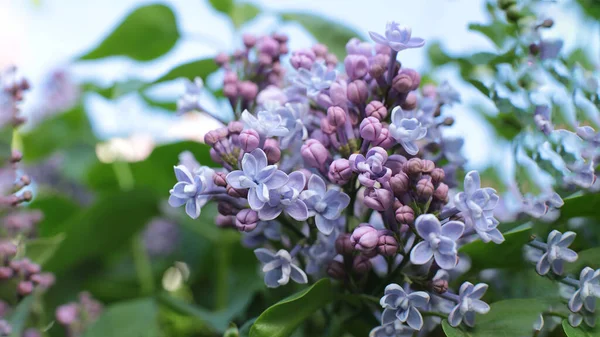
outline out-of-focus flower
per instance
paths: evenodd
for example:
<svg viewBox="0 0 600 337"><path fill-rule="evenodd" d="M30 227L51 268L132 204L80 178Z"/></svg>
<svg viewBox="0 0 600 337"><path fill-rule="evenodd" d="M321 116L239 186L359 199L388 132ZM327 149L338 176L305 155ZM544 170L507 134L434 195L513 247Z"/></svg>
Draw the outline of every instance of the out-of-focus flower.
<svg viewBox="0 0 600 337"><path fill-rule="evenodd" d="M311 67L310 71L301 67L295 79L295 84L306 89L308 96L314 97L322 91L329 88L337 76L335 70L328 70L327 66L322 62L315 62Z"/></svg>
<svg viewBox="0 0 600 337"><path fill-rule="evenodd" d="M410 27L401 26L394 21L386 23L385 37L375 32L369 32L370 37L377 43L380 44L385 45L397 52L411 48L419 48L424 46L425 42L422 38L412 37L412 31Z"/></svg>
<svg viewBox="0 0 600 337"><path fill-rule="evenodd" d="M562 234L558 230L553 230L548 236L546 252L541 256L536 266L536 271L541 275L547 274L551 269L555 274L560 275L563 273L564 266L563 265L563 261L572 262L576 261L578 257L577 253L567 247L575 240L576 233L569 231Z"/></svg>
<svg viewBox="0 0 600 337"><path fill-rule="evenodd" d="M263 137L271 137L276 136L280 137L285 136L290 132L285 126L282 116L274 111L264 110L259 111L255 116L246 110L242 112L241 118L247 127L256 131Z"/></svg>

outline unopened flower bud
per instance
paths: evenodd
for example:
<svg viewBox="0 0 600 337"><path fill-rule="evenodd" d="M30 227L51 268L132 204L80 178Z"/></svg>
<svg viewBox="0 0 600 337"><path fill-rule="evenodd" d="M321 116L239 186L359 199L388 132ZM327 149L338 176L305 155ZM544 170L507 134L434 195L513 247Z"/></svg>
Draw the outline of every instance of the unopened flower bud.
<svg viewBox="0 0 600 337"><path fill-rule="evenodd" d="M4 280L9 279L13 276L14 272L12 268L8 267L0 267L0 280Z"/></svg>
<svg viewBox="0 0 600 337"><path fill-rule="evenodd" d="M290 58L290 62L292 66L296 69L304 68L305 69L310 69L315 61L316 57L315 53L311 50L307 49L302 49L304 50L299 50L294 52Z"/></svg>
<svg viewBox="0 0 600 337"><path fill-rule="evenodd" d="M393 88L400 93L406 93L410 91L413 85L413 82L411 77L408 73L404 72L401 71L400 73L393 78L392 85Z"/></svg>
<svg viewBox="0 0 600 337"><path fill-rule="evenodd" d="M425 201L429 199L433 194L434 190L434 187L430 179L426 178L423 178L417 182L416 188L416 192L417 196L420 200Z"/></svg>
<svg viewBox="0 0 600 337"><path fill-rule="evenodd" d="M239 93L242 97L244 99L248 101L251 101L255 99L258 93L258 87L255 83L248 81L243 81L238 84L238 87Z"/></svg>
<svg viewBox="0 0 600 337"><path fill-rule="evenodd" d="M237 84L233 83L234 84L224 84L223 88L223 92L224 96L230 99L233 99L237 98L238 93L238 89Z"/></svg>
<svg viewBox="0 0 600 337"><path fill-rule="evenodd" d="M448 286L448 281L443 279L438 279L428 282L428 286L430 290L438 294L442 294L446 292L448 290L449 284Z"/></svg>
<svg viewBox="0 0 600 337"><path fill-rule="evenodd" d="M226 215L234 215L237 213L238 209L233 206L230 202L224 201L222 201L217 204L217 207L219 214Z"/></svg>
<svg viewBox="0 0 600 337"><path fill-rule="evenodd" d="M353 172L350 166L350 162L346 159L342 158L343 159L338 159L332 162L329 168L328 176L331 181L338 185L343 185L347 183L351 179Z"/></svg>
<svg viewBox="0 0 600 337"><path fill-rule="evenodd" d="M378 230L368 224L361 224L359 227L355 228L350 238L351 243L354 245L354 249L364 252L368 252L372 251L377 248L379 235Z"/></svg>
<svg viewBox="0 0 600 337"><path fill-rule="evenodd" d="M365 111L367 117L372 117L376 118L381 121L386 119L385 118L387 117L388 113L387 108L379 101L372 101L366 106Z"/></svg>
<svg viewBox="0 0 600 337"><path fill-rule="evenodd" d="M330 158L330 154L328 150L319 141L312 139L308 139L302 147L301 152L303 158L305 162L308 166L320 169L326 165Z"/></svg>
<svg viewBox="0 0 600 337"><path fill-rule="evenodd" d="M398 250L398 243L394 236L387 231L383 231L386 233L380 233L377 251L382 255L391 257L396 255Z"/></svg>
<svg viewBox="0 0 600 337"><path fill-rule="evenodd" d="M223 138L221 136L217 130L212 130L208 132L207 132L204 137L204 141L207 145L212 146L213 146L219 141Z"/></svg>
<svg viewBox="0 0 600 337"><path fill-rule="evenodd" d="M374 141L372 141L371 145L381 147L387 150L394 146L396 143L395 139L391 136L388 128L384 126L382 129L380 134L378 138ZM386 165L387 167L387 162Z"/></svg>
<svg viewBox="0 0 600 337"><path fill-rule="evenodd" d="M406 193L409 190L410 186L410 180L408 176L407 176L405 172L399 172L399 173L395 175L390 178L390 185L395 195L395 196L399 197Z"/></svg>
<svg viewBox="0 0 600 337"><path fill-rule="evenodd" d="M337 66L338 60L337 56L335 54L331 53L329 53L325 58L326 65L331 68L335 68Z"/></svg>
<svg viewBox="0 0 600 337"><path fill-rule="evenodd" d="M239 135L244 129L244 125L242 122L238 121L232 121L227 125L227 129L230 135L233 134L237 134Z"/></svg>
<svg viewBox="0 0 600 337"><path fill-rule="evenodd" d="M270 165L277 163L280 160L281 156L281 151L279 145L276 140L272 139L268 139L265 144L264 149L264 151L267 157L268 163Z"/></svg>
<svg viewBox="0 0 600 337"><path fill-rule="evenodd" d="M343 263L342 263L338 261L334 260L329 263L329 264L327 268L327 274L334 279L338 280L342 280L346 278L346 274Z"/></svg>
<svg viewBox="0 0 600 337"><path fill-rule="evenodd" d="M55 276L51 273L42 273L40 274L36 274L31 276L30 278L33 283L43 288L48 288L54 284L55 282Z"/></svg>
<svg viewBox="0 0 600 337"><path fill-rule="evenodd" d="M412 110L416 108L417 104L417 95L413 92L409 92L407 96L406 97L405 101L401 104L401 108L405 110Z"/></svg>
<svg viewBox="0 0 600 337"><path fill-rule="evenodd" d="M24 191L21 196L22 200L27 201L31 201L33 197L32 192L30 191Z"/></svg>
<svg viewBox="0 0 600 337"><path fill-rule="evenodd" d="M213 176L213 183L217 186L222 187L226 187L227 185L226 178L226 174L223 172L216 172Z"/></svg>
<svg viewBox="0 0 600 337"><path fill-rule="evenodd" d="M367 56L355 54L345 56L344 63L346 73L350 79L350 80L354 80L361 79L368 73L369 67L368 61L366 57Z"/></svg>
<svg viewBox="0 0 600 337"><path fill-rule="evenodd" d="M374 141L378 139L381 133L383 126L377 118L373 117L367 117L361 122L360 127L360 136L364 139L370 141Z"/></svg>
<svg viewBox="0 0 600 337"><path fill-rule="evenodd" d="M432 170L430 174L432 181L435 187L445 180L445 173L443 169L441 168L436 168Z"/></svg>
<svg viewBox="0 0 600 337"><path fill-rule="evenodd" d="M237 213L236 218L235 225L239 231L249 232L255 229L257 225L259 220L258 213L251 209L243 209Z"/></svg>
<svg viewBox="0 0 600 337"><path fill-rule="evenodd" d="M395 213L396 219L399 223L403 224L412 225L414 224L415 216L414 212L411 207L407 206L403 206L399 208L398 208Z"/></svg>
<svg viewBox="0 0 600 337"><path fill-rule="evenodd" d="M422 172L425 173L431 173L435 168L435 164L434 162L430 160L425 159L421 161L422 163Z"/></svg>
<svg viewBox="0 0 600 337"><path fill-rule="evenodd" d="M368 257L364 255L358 255L354 258L352 266L353 271L355 274L360 276L365 275L371 270L372 266L369 257Z"/></svg>
<svg viewBox="0 0 600 337"><path fill-rule="evenodd" d="M60 306L56 309L56 319L60 324L68 326L74 323L78 318L78 308L77 304L68 304Z"/></svg>
<svg viewBox="0 0 600 337"><path fill-rule="evenodd" d="M17 287L17 291L19 295L24 296L31 294L33 291L34 286L32 282L28 281L20 281Z"/></svg>
<svg viewBox="0 0 600 337"><path fill-rule="evenodd" d="M347 99L351 102L355 104L363 104L367 100L369 92L366 82L362 80L356 80L349 83L347 87Z"/></svg>
<svg viewBox="0 0 600 337"><path fill-rule="evenodd" d="M4 258L10 258L15 256L17 252L17 246L14 244L10 242L6 241L0 241L0 256Z"/></svg>
<svg viewBox="0 0 600 337"><path fill-rule="evenodd" d="M443 202L444 203L448 202L448 195L449 187L444 183L440 183L439 185L434 192L433 197Z"/></svg>
<svg viewBox="0 0 600 337"><path fill-rule="evenodd" d="M383 211L389 208L393 205L394 200L394 196L391 191L381 188L367 188L364 192L364 199L363 201L366 206L372 209L379 211Z"/></svg>
<svg viewBox="0 0 600 337"><path fill-rule="evenodd" d="M215 58L215 62L219 67L223 67L225 64L229 63L229 55L228 55L224 53L219 53Z"/></svg>
<svg viewBox="0 0 600 337"><path fill-rule="evenodd" d="M542 23L541 26L545 28L551 28L553 26L554 22L552 19L548 18L549 19L545 19Z"/></svg>
<svg viewBox="0 0 600 337"><path fill-rule="evenodd" d="M336 81L331 84L329 91L329 94L333 105L339 106L343 108L347 107L347 85L345 81L344 82Z"/></svg>
<svg viewBox="0 0 600 337"><path fill-rule="evenodd" d="M369 67L369 74L372 78L376 79L381 77L385 74L387 67L388 62L389 64L389 55L387 54L379 54L374 56L371 60Z"/></svg>
<svg viewBox="0 0 600 337"><path fill-rule="evenodd" d="M324 58L328 53L328 47L325 45L321 43L316 43L311 48L317 57L321 57Z"/></svg>
<svg viewBox="0 0 600 337"><path fill-rule="evenodd" d="M418 158L410 158L412 159L408 160L406 164L404 165L403 170L406 174L412 177L413 176L417 176L422 173L423 165L422 160Z"/></svg>
<svg viewBox="0 0 600 337"><path fill-rule="evenodd" d="M229 185L228 185L226 189L227 194L232 197L237 198L246 198L248 194L248 190L246 189L236 189Z"/></svg>
<svg viewBox="0 0 600 337"><path fill-rule="evenodd" d="M330 125L336 127L344 125L346 121L346 112L341 108L337 106L332 106L327 109L327 119Z"/></svg>
<svg viewBox="0 0 600 337"><path fill-rule="evenodd" d="M10 159L12 163L16 163L21 161L23 156L21 152L17 150L12 150L11 154L11 158Z"/></svg>
<svg viewBox="0 0 600 337"><path fill-rule="evenodd" d="M237 85L238 79L238 77L236 73L232 71L228 71L224 74L224 78L223 80L224 84L232 84ZM237 93L237 90L236 91Z"/></svg>
<svg viewBox="0 0 600 337"><path fill-rule="evenodd" d="M235 227L236 217L234 216L227 216L219 214L215 217L215 222L218 227L224 228L228 228Z"/></svg>
<svg viewBox="0 0 600 337"><path fill-rule="evenodd" d="M277 41L273 38L268 36L265 36L258 42L258 46L257 46L260 53L262 53L272 56L270 57L275 57L279 55L280 47L278 41Z"/></svg>
<svg viewBox="0 0 600 337"><path fill-rule="evenodd" d="M351 235L347 233L344 233L339 235L335 242L335 246L337 253L344 255L351 255L354 251L354 246L352 242L351 241Z"/></svg>
<svg viewBox="0 0 600 337"><path fill-rule="evenodd" d="M249 49L255 46L257 42L257 38L253 35L248 33L245 33L242 38L244 45Z"/></svg>

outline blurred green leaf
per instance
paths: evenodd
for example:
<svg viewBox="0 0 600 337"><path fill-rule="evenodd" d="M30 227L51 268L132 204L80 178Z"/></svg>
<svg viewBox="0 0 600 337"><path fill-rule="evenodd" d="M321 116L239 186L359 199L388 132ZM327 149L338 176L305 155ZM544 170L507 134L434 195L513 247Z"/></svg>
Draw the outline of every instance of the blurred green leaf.
<svg viewBox="0 0 600 337"><path fill-rule="evenodd" d="M600 268L600 247L595 247L578 252L578 258L575 262L571 263L567 263L565 266L565 272L573 274L577 277L583 268L587 266L595 270Z"/></svg>
<svg viewBox="0 0 600 337"><path fill-rule="evenodd" d="M25 255L32 261L42 266L52 257L58 248L65 238L65 234L59 234L55 236L47 238L39 238L27 241L25 245Z"/></svg>
<svg viewBox="0 0 600 337"><path fill-rule="evenodd" d="M467 83L468 82L478 89L481 93L487 97L490 97L490 91L485 84L478 80L474 79L467 79Z"/></svg>
<svg viewBox="0 0 600 337"><path fill-rule="evenodd" d="M565 221L571 218L578 217L591 217L596 219L600 219L600 213L598 210L598 205L600 205L600 193L596 193L592 194L587 194L566 198L564 200L564 205L560 209L561 213L559 222L561 221Z"/></svg>
<svg viewBox="0 0 600 337"><path fill-rule="evenodd" d="M40 210L44 215L40 223L38 223L38 230L41 237L52 237L59 234L64 231L64 226L68 218L79 210L80 206L70 199L59 195L45 195L37 195L29 206L30 208Z"/></svg>
<svg viewBox="0 0 600 337"><path fill-rule="evenodd" d="M451 327L446 319L442 323L443 330L447 337L493 337L516 336L531 336L533 332L533 324L539 316L553 301L549 300L531 299L513 299L496 302L491 304L491 310L486 315L478 315L476 325L473 329L467 328L462 325L456 328Z"/></svg>
<svg viewBox="0 0 600 337"><path fill-rule="evenodd" d="M596 64L592 60L586 51L582 48L577 48L571 52L567 57L565 61L566 65L571 69L578 64L585 69L591 71L595 70ZM598 4L600 5L600 1Z"/></svg>
<svg viewBox="0 0 600 337"><path fill-rule="evenodd" d="M441 66L453 61L452 57L449 56L443 49L439 41L435 41L428 44L427 53L429 59L433 66Z"/></svg>
<svg viewBox="0 0 600 337"><path fill-rule="evenodd" d="M329 51L337 56L338 60L343 60L346 54L345 46L351 38L357 38L361 39L362 35L351 28L339 22L330 20L319 16L307 13L294 13L288 12L286 13L281 13L281 16L284 21L294 21L301 25L321 43L325 44L329 49Z"/></svg>
<svg viewBox="0 0 600 337"><path fill-rule="evenodd" d="M150 219L159 214L158 207L158 197L147 188L139 188L125 192L119 191L100 195L92 206L77 213L70 218L65 226L66 238L52 257L47 263L47 269L54 272L60 272L86 259L107 254L128 245L132 236L145 226Z"/></svg>
<svg viewBox="0 0 600 337"><path fill-rule="evenodd" d="M176 102L164 101L157 101L149 97L146 94L142 93L141 96L145 103L153 107L158 108L172 112L175 112L177 109L177 104Z"/></svg>
<svg viewBox="0 0 600 337"><path fill-rule="evenodd" d="M79 58L82 60L87 60L98 59L113 56L125 56L138 61L148 61L159 57L171 50L176 43L180 36L175 16L172 10L167 6L160 4L141 6L129 14L103 42L91 51Z"/></svg>
<svg viewBox="0 0 600 337"><path fill-rule="evenodd" d="M35 299L35 295L31 295L21 300L21 301L9 317L8 322L10 324L12 331L9 337L21 337L28 317Z"/></svg>
<svg viewBox="0 0 600 337"><path fill-rule="evenodd" d="M581 8L585 14L596 20L600 20L600 6L598 0L577 0L577 1L580 5Z"/></svg>
<svg viewBox="0 0 600 337"><path fill-rule="evenodd" d="M233 7L231 13L230 11L230 16L233 24L236 29L240 28L244 24L254 19L260 13L260 9L254 5L249 3L236 3Z"/></svg>
<svg viewBox="0 0 600 337"><path fill-rule="evenodd" d="M483 115L488 122L494 129L497 135L507 140L511 140L520 133L523 127L522 122L514 112L501 112L494 116L490 115Z"/></svg>
<svg viewBox="0 0 600 337"><path fill-rule="evenodd" d="M514 33L513 25L509 25L498 21L495 21L489 25L477 24L469 24L468 28L472 31L478 32L482 34L488 38L498 47L502 47L507 39Z"/></svg>
<svg viewBox="0 0 600 337"><path fill-rule="evenodd" d="M227 14L229 14L233 8L234 2L233 0L209 0L209 2L213 8L220 12Z"/></svg>
<svg viewBox="0 0 600 337"><path fill-rule="evenodd" d="M297 293L279 302L265 310L257 319L254 323L250 331L250 337L286 337L291 335L298 326L315 312L329 303L334 297L334 290L329 279L325 278L318 281L312 286Z"/></svg>
<svg viewBox="0 0 600 337"><path fill-rule="evenodd" d="M524 264L522 257L522 250L524 245L529 241L531 229L528 225L527 227L504 233L505 241L501 244L496 244L492 242L486 243L480 240L474 241L465 245L459 249L459 252L466 254L472 259L472 270L479 270L491 268L518 268Z"/></svg>
<svg viewBox="0 0 600 337"><path fill-rule="evenodd" d="M113 305L106 309L99 319L90 327L86 331L82 337L157 337L161 336L157 320L158 312L156 304L153 299L138 299L132 301L124 302Z"/></svg>
<svg viewBox="0 0 600 337"><path fill-rule="evenodd" d="M180 78L186 78L192 80L196 77L201 77L204 81L207 76L216 71L218 67L215 62L212 58L208 59L202 59L179 65L157 79L151 84L155 84L172 80Z"/></svg>
<svg viewBox="0 0 600 337"><path fill-rule="evenodd" d="M573 327L569 324L567 320L562 320L562 327L565 333L569 337L600 337L600 327L591 328L583 324L578 327Z"/></svg>

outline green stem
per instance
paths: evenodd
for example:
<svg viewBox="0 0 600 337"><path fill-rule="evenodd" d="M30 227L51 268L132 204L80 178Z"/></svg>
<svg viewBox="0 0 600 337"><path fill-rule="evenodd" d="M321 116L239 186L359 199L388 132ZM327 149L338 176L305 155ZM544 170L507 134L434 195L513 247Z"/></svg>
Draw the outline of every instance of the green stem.
<svg viewBox="0 0 600 337"><path fill-rule="evenodd" d="M222 244L218 245L216 253L216 262L217 276L215 308L217 311L221 310L226 309L227 305L228 298L229 284L229 270L230 264L231 254L230 250L231 248L229 244Z"/></svg>
<svg viewBox="0 0 600 337"><path fill-rule="evenodd" d="M553 311L546 311L541 314L544 316L555 316L564 319L568 319L568 316L562 313L557 312Z"/></svg>
<svg viewBox="0 0 600 337"><path fill-rule="evenodd" d="M141 289L143 295L148 295L153 293L155 289L154 284L154 278L152 270L151 263L142 240L141 235L136 235L132 241L132 255L134 260L134 264L136 272Z"/></svg>
<svg viewBox="0 0 600 337"><path fill-rule="evenodd" d="M133 174L128 163L121 161L115 161L112 165L119 187L123 191L127 191L133 188L135 183L134 179Z"/></svg>

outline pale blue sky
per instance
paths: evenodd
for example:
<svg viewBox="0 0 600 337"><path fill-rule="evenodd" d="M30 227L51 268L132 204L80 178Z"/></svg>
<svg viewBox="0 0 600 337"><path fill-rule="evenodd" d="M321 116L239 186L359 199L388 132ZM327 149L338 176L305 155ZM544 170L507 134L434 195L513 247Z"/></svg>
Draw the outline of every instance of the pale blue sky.
<svg viewBox="0 0 600 337"><path fill-rule="evenodd" d="M29 1L0 0L0 27L0 47L3 51L0 64L16 63L34 84L39 82L48 70L64 65L102 40L118 21L137 6L156 2L141 0L115 0L93 1L69 0L40 0L42 4L36 7ZM261 0L253 2L262 7L267 13L245 29L255 32L264 32L275 27L291 35L291 49L309 46L314 42L298 25L289 24L279 27L268 12L297 10L308 11L342 21L360 31L383 30L386 21L395 20L412 27L414 35L430 40L441 40L446 47L456 52L490 48L489 42L479 35L468 31L466 26L471 22L486 22L482 1L469 0ZM184 36L172 52L156 61L142 64L121 60L89 64L75 68L76 76L99 78L108 83L133 77L152 79L179 63L210 56L221 50L230 50L239 44L223 15L211 9L207 0L171 0L163 1L174 9ZM133 132L154 134L161 138L170 138L173 134L165 135L165 125L176 123L175 118L143 107L136 98L121 99L116 105L94 99L92 115L98 133L101 137L124 136ZM458 120L451 133L464 135L466 139L466 151L473 167L480 166L491 159L493 142L487 129L479 127L478 117L467 112L466 106L479 98L473 88L460 84L452 70L440 73L439 79L448 78L462 93L465 106L457 106L452 109ZM570 1L543 4L548 14L555 18L556 25L547 35L565 38L567 50L576 45L587 45L598 60L600 53L599 25L583 20ZM405 51L399 56L404 66L421 69L426 63L423 49Z"/></svg>

